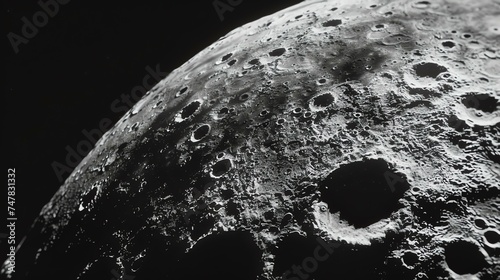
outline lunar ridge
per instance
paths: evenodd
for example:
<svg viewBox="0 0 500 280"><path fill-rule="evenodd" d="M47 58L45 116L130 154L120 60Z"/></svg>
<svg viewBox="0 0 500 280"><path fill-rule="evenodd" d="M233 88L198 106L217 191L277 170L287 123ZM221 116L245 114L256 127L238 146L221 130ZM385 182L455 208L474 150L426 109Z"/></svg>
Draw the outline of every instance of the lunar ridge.
<svg viewBox="0 0 500 280"><path fill-rule="evenodd" d="M180 66L148 92L125 116L106 132L43 209L17 251L15 276L7 271L8 261L3 263L1 274L12 279L119 279L200 279L499 279L500 270L500 2L487 0L371 1L306 1L235 29Z"/></svg>

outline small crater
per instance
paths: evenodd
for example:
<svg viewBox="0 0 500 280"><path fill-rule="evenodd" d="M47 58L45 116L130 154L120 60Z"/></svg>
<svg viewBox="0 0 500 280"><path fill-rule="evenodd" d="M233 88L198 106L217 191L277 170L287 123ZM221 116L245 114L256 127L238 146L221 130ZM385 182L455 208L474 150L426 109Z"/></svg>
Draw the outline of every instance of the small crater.
<svg viewBox="0 0 500 280"><path fill-rule="evenodd" d="M276 49L270 52L269 55L271 56L275 56L275 57L283 55L286 51L286 49L284 48L279 48L277 49Z"/></svg>
<svg viewBox="0 0 500 280"><path fill-rule="evenodd" d="M420 9L425 9L429 7L430 7L431 3L428 1L419 1L414 3L411 5L415 8Z"/></svg>
<svg viewBox="0 0 500 280"><path fill-rule="evenodd" d="M449 268L458 274L474 274L478 272L485 267L486 263L484 256L480 251L478 247L474 244L463 240L459 240L451 243L446 246L444 255Z"/></svg>
<svg viewBox="0 0 500 280"><path fill-rule="evenodd" d="M326 94L322 94L313 98L311 104L312 109L321 109L326 107L332 104L334 100L334 97L329 93L324 93Z"/></svg>
<svg viewBox="0 0 500 280"><path fill-rule="evenodd" d="M302 112L302 108L298 107L296 108L294 108L292 112L294 114L300 114Z"/></svg>
<svg viewBox="0 0 500 280"><path fill-rule="evenodd" d="M403 259L404 263L408 266L413 266L418 263L419 259L418 255L415 252L411 251L406 251L408 252L405 252L402 259Z"/></svg>
<svg viewBox="0 0 500 280"><path fill-rule="evenodd" d="M268 115L269 113L269 111L265 110L264 110L260 112L259 115L260 117L264 117Z"/></svg>
<svg viewBox="0 0 500 280"><path fill-rule="evenodd" d="M182 119L186 119L194 115L199 109L201 105L201 102L199 101L194 101L190 103L190 104L183 108L180 115Z"/></svg>
<svg viewBox="0 0 500 280"><path fill-rule="evenodd" d="M234 59L228 62L229 67L230 66L234 65L235 64L237 60L235 59Z"/></svg>
<svg viewBox="0 0 500 280"><path fill-rule="evenodd" d="M482 218L476 218L474 221L475 226L479 228L480 229L485 229L487 228L487 224L485 220Z"/></svg>
<svg viewBox="0 0 500 280"><path fill-rule="evenodd" d="M386 37L382 39L382 43L389 46L396 45L404 43L411 42L412 40L413 39L409 36L404 34L395 34Z"/></svg>
<svg viewBox="0 0 500 280"><path fill-rule="evenodd" d="M159 101L155 104L153 108L155 108L161 105L163 102L161 99L160 101Z"/></svg>
<svg viewBox="0 0 500 280"><path fill-rule="evenodd" d="M340 19L335 19L322 23L323 27L332 27L337 26L343 23L342 22Z"/></svg>
<svg viewBox="0 0 500 280"><path fill-rule="evenodd" d="M205 138L210 132L211 128L210 125L206 124L204 124L196 129L193 133L191 139L192 142L198 142Z"/></svg>
<svg viewBox="0 0 500 280"><path fill-rule="evenodd" d="M248 93L244 93L240 95L239 100L241 101L245 101L249 98L249 94Z"/></svg>
<svg viewBox="0 0 500 280"><path fill-rule="evenodd" d="M498 231L494 230L489 230L485 232L484 231L484 235L487 241L492 244L495 244L500 242L500 235Z"/></svg>
<svg viewBox="0 0 500 280"><path fill-rule="evenodd" d="M498 100L494 97L493 97L488 94L482 94L472 93L462 98L462 103L465 107L469 108L473 108L488 113L493 113L497 108L498 104Z"/></svg>
<svg viewBox="0 0 500 280"><path fill-rule="evenodd" d="M455 47L455 43L452 41L446 41L442 42L443 47L447 48L451 48Z"/></svg>
<svg viewBox="0 0 500 280"><path fill-rule="evenodd" d="M253 65L259 64L260 63L259 59L253 59L249 61L248 64Z"/></svg>
<svg viewBox="0 0 500 280"><path fill-rule="evenodd" d="M481 48L481 43L478 41L473 40L475 41L470 41L469 44L470 47L475 48Z"/></svg>
<svg viewBox="0 0 500 280"><path fill-rule="evenodd" d="M130 267L131 271L134 272L135 272L141 268L144 262L144 256L140 255L139 255L131 262Z"/></svg>
<svg viewBox="0 0 500 280"><path fill-rule="evenodd" d="M450 73L449 72L445 72L443 73L439 75L438 74L438 79L441 80L446 80L451 78L452 77Z"/></svg>
<svg viewBox="0 0 500 280"><path fill-rule="evenodd" d="M323 78L319 80L318 81L319 84L323 84L326 83L327 80Z"/></svg>
<svg viewBox="0 0 500 280"><path fill-rule="evenodd" d="M283 228L291 222L293 218L293 214L289 213L286 213L283 217L280 224L280 228Z"/></svg>
<svg viewBox="0 0 500 280"><path fill-rule="evenodd" d="M391 74L387 73L382 73L381 76L382 77L392 80L393 78L393 76Z"/></svg>
<svg viewBox="0 0 500 280"><path fill-rule="evenodd" d="M440 74L448 71L447 68L438 64L430 62L425 62L414 65L413 68L414 70L416 75L420 77L424 77L435 78Z"/></svg>
<svg viewBox="0 0 500 280"><path fill-rule="evenodd" d="M233 54L231 53L228 54L222 57L222 61L225 61L230 58Z"/></svg>
<svg viewBox="0 0 500 280"><path fill-rule="evenodd" d="M229 171L232 167L232 163L230 159L225 159L223 160L222 160L213 165L212 170L212 176L217 178L220 177Z"/></svg>
<svg viewBox="0 0 500 280"><path fill-rule="evenodd" d="M187 86L181 89L176 93L175 97L179 97L187 92L188 88Z"/></svg>

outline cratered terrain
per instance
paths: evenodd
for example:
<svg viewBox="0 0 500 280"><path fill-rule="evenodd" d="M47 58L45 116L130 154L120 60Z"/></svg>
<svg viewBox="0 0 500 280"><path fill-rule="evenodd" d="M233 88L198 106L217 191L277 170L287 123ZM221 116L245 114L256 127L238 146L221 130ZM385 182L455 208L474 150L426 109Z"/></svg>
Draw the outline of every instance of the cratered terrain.
<svg viewBox="0 0 500 280"><path fill-rule="evenodd" d="M17 250L15 275L8 272L9 261L4 262L2 275L19 279L308 279L498 279L500 275L500 108L500 4L497 0L347 1L307 1L233 30L178 68L147 93L113 128L104 135L44 208Z"/></svg>

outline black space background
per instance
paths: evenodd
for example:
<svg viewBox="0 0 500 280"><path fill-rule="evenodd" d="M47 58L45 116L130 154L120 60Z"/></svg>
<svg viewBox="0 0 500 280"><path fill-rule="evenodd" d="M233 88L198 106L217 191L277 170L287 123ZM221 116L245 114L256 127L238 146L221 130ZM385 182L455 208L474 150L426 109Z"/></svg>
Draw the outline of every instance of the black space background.
<svg viewBox="0 0 500 280"><path fill-rule="evenodd" d="M3 62L2 87L4 116L2 123L4 175L7 180L7 168L16 168L16 188L17 243L19 243L40 211L61 185L50 164L55 161L65 164L66 146L75 148L79 142L86 139L81 130L98 129L100 119L109 118L115 123L124 114L111 112L110 105L123 94L129 94L134 86L141 85L147 66L154 68L158 63L162 72L170 72L216 40L238 26L300 2L296 0L244 0L231 11L224 14L224 22L220 20L212 4L213 0L189 1L93 1L73 0L65 5L61 5L58 13L48 21L28 43L19 45L19 51L16 55L6 35L11 32L21 35L22 23L21 18L25 16L32 21L33 14L41 9L36 1L3 0ZM2 206L1 216L5 217L7 210L7 185L4 179ZM6 235L2 235L2 257L6 248ZM7 228L3 225L0 233L6 234ZM219 0L227 4L229 0Z"/></svg>

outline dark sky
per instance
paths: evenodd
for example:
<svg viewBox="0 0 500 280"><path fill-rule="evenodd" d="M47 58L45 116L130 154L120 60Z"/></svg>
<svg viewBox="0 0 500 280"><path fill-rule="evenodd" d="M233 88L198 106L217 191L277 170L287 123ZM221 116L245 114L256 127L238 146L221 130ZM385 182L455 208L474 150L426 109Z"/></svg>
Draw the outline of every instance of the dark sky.
<svg viewBox="0 0 500 280"><path fill-rule="evenodd" d="M21 240L42 208L62 184L53 169L52 164L58 162L64 165L68 147L74 149L87 138L81 131L99 129L99 122L108 117L114 124L125 112L111 109L111 104L123 95L129 95L134 87L142 84L143 77L148 74L146 67L158 68L163 72L170 72L216 40L238 26L300 2L295 0L218 0L219 3L240 3L224 13L222 22L213 4L215 0L189 1L104 1L60 0L59 8L44 18L42 7L35 1L7 0L3 5L4 49L2 91L4 97L3 148L4 175L7 179L7 168L16 168L16 191L17 243ZM25 22L34 23L34 14L39 26L36 30L29 30ZM6 201L7 187L2 190L2 201ZM2 251L6 240L2 236ZM7 229L3 227L0 233L6 233ZM64 173L62 177L67 178L70 173ZM8 210L5 202L3 214ZM52 0L41 0L45 2L56 2Z"/></svg>

